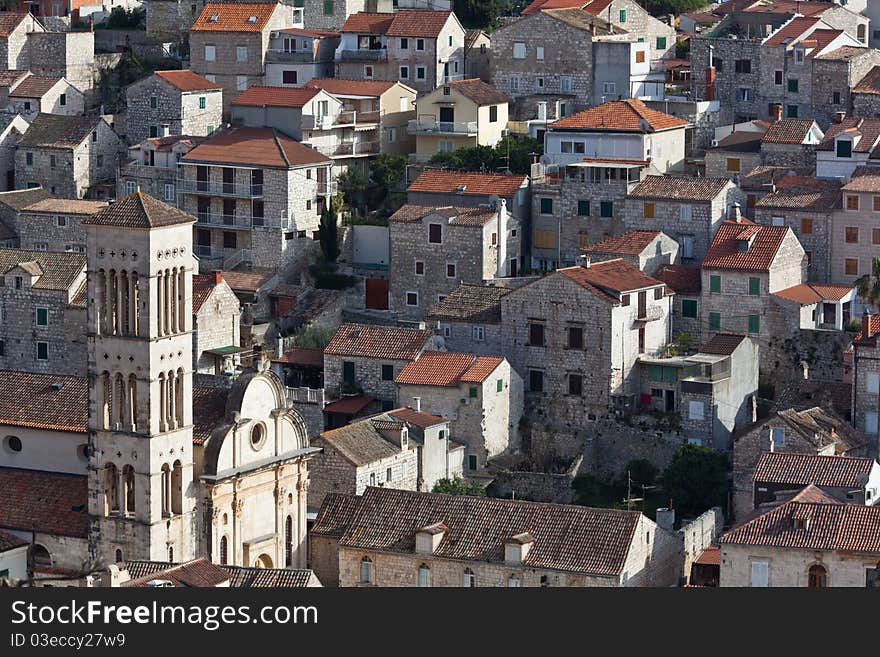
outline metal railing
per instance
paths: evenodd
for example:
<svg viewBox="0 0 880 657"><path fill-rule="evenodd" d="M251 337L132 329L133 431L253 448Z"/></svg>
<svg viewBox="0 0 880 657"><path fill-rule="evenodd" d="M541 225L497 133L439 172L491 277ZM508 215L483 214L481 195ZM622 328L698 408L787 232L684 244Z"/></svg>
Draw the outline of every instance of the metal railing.
<svg viewBox="0 0 880 657"><path fill-rule="evenodd" d="M364 112L359 112L352 110L339 112L340 114L334 117L329 115L321 116L316 116L306 115L302 117L302 130L330 130L336 127L343 126L354 126L366 124L377 124L380 119L380 112L376 111Z"/></svg>
<svg viewBox="0 0 880 657"><path fill-rule="evenodd" d="M229 214L209 212L196 212L197 224L203 224L220 226L241 227L248 228L274 225L263 216L256 216L240 214Z"/></svg>
<svg viewBox="0 0 880 657"><path fill-rule="evenodd" d="M264 184L258 184L220 182L209 180L207 181L178 178L177 182L179 190L184 193L195 193L248 198L256 198L263 197L264 193Z"/></svg>
<svg viewBox="0 0 880 657"><path fill-rule="evenodd" d="M356 49L354 50L344 50L336 51L342 61L383 61L387 60L387 49Z"/></svg>
<svg viewBox="0 0 880 657"><path fill-rule="evenodd" d="M266 55L266 61L269 63L312 63L316 61L315 53L311 50L298 50L268 49Z"/></svg>
<svg viewBox="0 0 880 657"><path fill-rule="evenodd" d="M415 119L408 122L408 132L411 134L425 134L429 133L442 134L450 134L473 135L477 134L478 130L478 124L476 121L466 122L445 122L428 119Z"/></svg>
<svg viewBox="0 0 880 657"><path fill-rule="evenodd" d="M318 144L310 144L310 146L322 154L330 157L339 156L351 156L377 154L380 149L380 143L376 141L368 142L346 142L334 145L327 146ZM319 183L319 189L318 194L323 195L331 192L324 192L320 191L321 183Z"/></svg>

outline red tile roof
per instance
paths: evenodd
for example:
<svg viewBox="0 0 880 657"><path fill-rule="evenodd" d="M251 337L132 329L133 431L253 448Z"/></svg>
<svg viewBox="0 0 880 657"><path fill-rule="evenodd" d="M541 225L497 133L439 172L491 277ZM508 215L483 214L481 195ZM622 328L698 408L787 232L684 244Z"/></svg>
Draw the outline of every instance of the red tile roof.
<svg viewBox="0 0 880 657"><path fill-rule="evenodd" d="M639 255L662 234L660 231L652 230L634 230L624 233L619 236L610 238L590 245L582 250L585 254L598 253L609 253L631 255Z"/></svg>
<svg viewBox="0 0 880 657"><path fill-rule="evenodd" d="M0 14L0 37L8 37L22 22L29 14L25 12L18 12L2 11Z"/></svg>
<svg viewBox="0 0 880 657"><path fill-rule="evenodd" d="M171 582L174 587L198 588L215 587L230 581L231 577L225 567L211 562L205 556L191 561L175 565L169 564L166 568L150 573L139 578L135 578L123 583L122 587L132 587L136 588L149 586L149 582L155 580L163 580Z"/></svg>
<svg viewBox="0 0 880 657"><path fill-rule="evenodd" d="M699 350L700 353L716 355L731 355L746 337L744 335L731 333L716 333L710 340L702 344Z"/></svg>
<svg viewBox="0 0 880 657"><path fill-rule="evenodd" d="M778 251L790 229L784 226L776 226L756 225L746 221L740 222L726 220L721 223L702 263L703 269L769 270ZM747 251L739 251L740 243L754 235L752 242Z"/></svg>
<svg viewBox="0 0 880 657"><path fill-rule="evenodd" d="M649 175L632 190L629 196L635 198L670 200L682 200L702 202L709 202L716 198L730 186L730 180L726 178L711 178L695 176Z"/></svg>
<svg viewBox="0 0 880 657"><path fill-rule="evenodd" d="M17 371L7 370L0 372L0 424L4 425L83 433L87 433L88 413L88 382L86 377L69 376L48 374L35 374Z"/></svg>
<svg viewBox="0 0 880 657"><path fill-rule="evenodd" d="M701 271L699 267L692 267L680 265L665 265L653 276L658 280L666 284L669 289L676 293L683 294L699 294L701 290Z"/></svg>
<svg viewBox="0 0 880 657"><path fill-rule="evenodd" d="M195 217L150 195L140 192L135 192L99 211L81 220L81 225L101 225L140 229L161 227L196 222Z"/></svg>
<svg viewBox="0 0 880 657"><path fill-rule="evenodd" d="M181 161L187 163L219 163L242 164L279 168L325 164L330 162L330 158L314 150L271 128L234 127L219 132L197 146L182 157Z"/></svg>
<svg viewBox="0 0 880 657"><path fill-rule="evenodd" d="M492 356L480 356L464 353L425 351L415 361L408 363L394 380L399 384L430 386L457 386L461 383L482 383L504 361L504 357Z"/></svg>
<svg viewBox="0 0 880 657"><path fill-rule="evenodd" d="M267 106L288 107L302 107L319 93L319 89L307 88L279 87L267 86L251 86L232 101L232 105L263 107Z"/></svg>
<svg viewBox="0 0 880 657"><path fill-rule="evenodd" d="M323 350L319 348L312 348L294 347L284 352L281 358L272 359L272 362L276 362L284 364L289 364L308 367L316 367L323 368Z"/></svg>
<svg viewBox="0 0 880 657"><path fill-rule="evenodd" d="M453 89L480 106L509 103L509 98L499 91L492 85L490 85L478 78L451 81L447 84Z"/></svg>
<svg viewBox="0 0 880 657"><path fill-rule="evenodd" d="M203 10L192 26L190 31L250 32L259 32L264 29L279 3L223 2L209 2L204 5ZM216 16L216 21L210 20ZM251 21L252 16L257 20Z"/></svg>
<svg viewBox="0 0 880 657"><path fill-rule="evenodd" d="M0 527L7 529L38 532L56 535L86 538L88 531L88 478L84 475L78 475L0 467L0 486L4 499L0 507Z"/></svg>
<svg viewBox="0 0 880 657"><path fill-rule="evenodd" d="M324 78L312 78L303 87L322 89L332 94L342 96L356 96L379 97L399 82L395 81L363 80L352 80L337 78L328 79Z"/></svg>
<svg viewBox="0 0 880 657"><path fill-rule="evenodd" d="M845 191L860 192L876 192L880 191L880 167L870 166L859 166L852 172L850 182L840 188Z"/></svg>
<svg viewBox="0 0 880 657"><path fill-rule="evenodd" d="M800 487L813 484L822 487L858 488L864 486L875 462L872 458L862 458L842 456L823 456L805 453L763 452L760 456L754 475L754 482L789 485Z"/></svg>
<svg viewBox="0 0 880 657"><path fill-rule="evenodd" d="M649 276L625 260L619 259L614 259L590 264L590 267L580 265L556 270L561 274L580 284L587 289L597 288L607 295L615 302L619 301L617 294L663 285L661 281Z"/></svg>
<svg viewBox="0 0 880 657"><path fill-rule="evenodd" d="M587 4L590 0L534 0L520 12L524 15L532 14L545 9L580 8Z"/></svg>
<svg viewBox="0 0 880 657"><path fill-rule="evenodd" d="M309 533L315 535L340 537L348 527L360 503L361 499L360 495L337 493L328 493L325 497L313 526Z"/></svg>
<svg viewBox="0 0 880 657"><path fill-rule="evenodd" d="M57 77L30 75L21 82L9 93L9 97L22 98L41 98L60 82L63 78Z"/></svg>
<svg viewBox="0 0 880 657"><path fill-rule="evenodd" d="M192 310L193 314L197 314L206 300L208 299L215 286L215 277L213 273L208 274L194 274L192 278Z"/></svg>
<svg viewBox="0 0 880 657"><path fill-rule="evenodd" d="M323 412L330 413L348 415L355 415L363 410L376 401L376 398L370 395L360 395L356 396L348 396L329 403L325 405Z"/></svg>
<svg viewBox="0 0 880 657"><path fill-rule="evenodd" d="M852 93L876 94L880 94L880 66L874 66L856 85L852 90Z"/></svg>
<svg viewBox="0 0 880 657"><path fill-rule="evenodd" d="M694 562L695 564L704 565L720 565L720 550L718 546L710 546L706 548Z"/></svg>
<svg viewBox="0 0 880 657"><path fill-rule="evenodd" d="M390 221L396 223L415 223L430 215L439 214L446 218L448 225L479 227L484 225L497 217L497 213L493 208L475 207L460 207L446 206L442 207L424 206L412 204L405 204L390 217Z"/></svg>
<svg viewBox="0 0 880 657"><path fill-rule="evenodd" d="M810 30L815 28L821 22L821 18L803 16L794 18L784 25L762 43L765 46L792 46Z"/></svg>
<svg viewBox="0 0 880 657"><path fill-rule="evenodd" d="M394 13L392 22L386 33L387 36L437 38L445 26L447 22L454 14L450 11L440 11L401 9Z"/></svg>
<svg viewBox="0 0 880 657"><path fill-rule="evenodd" d="M380 432L372 419L366 419L323 432L311 442L313 447L332 447L345 459L355 466L360 467L385 459L393 457L401 453L402 449L384 437Z"/></svg>
<svg viewBox="0 0 880 657"><path fill-rule="evenodd" d="M397 408L386 413L397 419L421 428L422 429L448 422L446 418L428 413L423 411L418 411L410 407Z"/></svg>
<svg viewBox="0 0 880 657"><path fill-rule="evenodd" d="M390 13L380 13L358 12L348 16L340 29L340 32L352 32L366 34L386 34L394 18L394 14Z"/></svg>
<svg viewBox="0 0 880 657"><path fill-rule="evenodd" d="M230 286L234 290L244 291L254 293L259 292L266 284L272 280L273 274L264 272L230 271L222 271L223 278Z"/></svg>
<svg viewBox="0 0 880 657"><path fill-rule="evenodd" d="M162 70L154 73L182 92L216 90L221 90L221 86L190 70Z"/></svg>
<svg viewBox="0 0 880 657"><path fill-rule="evenodd" d="M408 188L408 192L437 193L449 194L458 193L465 195L495 195L507 197L514 196L527 180L527 176L519 174L481 173L434 169L425 169Z"/></svg>
<svg viewBox="0 0 880 657"><path fill-rule="evenodd" d="M843 34L844 30L830 29L817 29L801 42L805 47L812 48L806 57L816 57L822 54L827 47L835 40Z"/></svg>
<svg viewBox="0 0 880 657"><path fill-rule="evenodd" d="M28 541L21 538L8 532L0 530L0 556L4 552L17 548L29 545Z"/></svg>
<svg viewBox="0 0 880 657"><path fill-rule="evenodd" d="M351 356L395 360L413 360L424 350L433 335L433 331L376 325L356 324L342 324L324 350L325 355Z"/></svg>
<svg viewBox="0 0 880 657"><path fill-rule="evenodd" d="M825 300L832 301L839 301L853 290L852 286L842 285L807 283L803 283L773 293L774 296L793 301L802 305L810 305L818 303Z"/></svg>
<svg viewBox="0 0 880 657"><path fill-rule="evenodd" d="M561 119L549 125L550 129L566 129L639 132L643 133L683 127L688 125L687 121L649 108L639 99L627 99L608 102Z"/></svg>
<svg viewBox="0 0 880 657"><path fill-rule="evenodd" d="M786 118L771 124L762 139L762 143L789 144L799 144L803 143L812 127L814 125L814 121L810 119L800 119Z"/></svg>
<svg viewBox="0 0 880 657"><path fill-rule="evenodd" d="M775 190L765 195L757 202L756 207L763 208L795 209L819 212L826 212L833 209L839 205L842 183L837 180L820 179L808 176L790 175L785 175L775 180Z"/></svg>
<svg viewBox="0 0 880 657"><path fill-rule="evenodd" d="M829 151L834 150L836 137L842 132L846 131L851 132L855 135L862 135L860 139L853 145L853 152L862 153L871 152L871 159L876 159L878 150L875 145L880 137L880 118L845 117L842 121L830 124L816 150Z"/></svg>

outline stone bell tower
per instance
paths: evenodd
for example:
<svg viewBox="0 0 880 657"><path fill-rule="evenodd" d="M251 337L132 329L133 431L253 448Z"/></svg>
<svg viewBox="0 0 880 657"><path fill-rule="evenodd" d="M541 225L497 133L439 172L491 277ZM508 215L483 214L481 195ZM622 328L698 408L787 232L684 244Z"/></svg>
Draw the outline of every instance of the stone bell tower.
<svg viewBox="0 0 880 657"><path fill-rule="evenodd" d="M90 451L89 474L89 557L107 563L125 560L185 561L196 556L196 485L193 480L192 405L192 224L196 218L149 196L135 192L82 222L87 229L89 418Z"/></svg>

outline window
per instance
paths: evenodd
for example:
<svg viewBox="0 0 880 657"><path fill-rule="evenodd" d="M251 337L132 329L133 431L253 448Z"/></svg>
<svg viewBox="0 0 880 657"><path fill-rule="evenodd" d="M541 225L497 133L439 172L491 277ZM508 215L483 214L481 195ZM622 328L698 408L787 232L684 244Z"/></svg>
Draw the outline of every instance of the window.
<svg viewBox="0 0 880 657"><path fill-rule="evenodd" d="M845 227L845 239L846 243L859 243L859 231L858 227Z"/></svg>
<svg viewBox="0 0 880 657"><path fill-rule="evenodd" d="M493 122L493 123L498 121L498 107L493 105L489 109L489 122Z"/></svg>
<svg viewBox="0 0 880 657"><path fill-rule="evenodd" d="M343 382L353 385L355 382L355 363L351 361L343 361L342 366Z"/></svg>
<svg viewBox="0 0 880 657"><path fill-rule="evenodd" d="M536 59L539 60L543 60L544 58L544 48L541 46L537 46L536 49Z"/></svg>
<svg viewBox="0 0 880 657"><path fill-rule="evenodd" d="M504 386L504 384L503 379L497 379L496 382L496 392L499 393L503 392Z"/></svg>
<svg viewBox="0 0 880 657"><path fill-rule="evenodd" d="M407 66L400 66L399 73L399 78L402 79L408 79L409 77L409 67Z"/></svg>
<svg viewBox="0 0 880 657"><path fill-rule="evenodd" d="M236 78L236 86L237 90L241 91L245 91L247 88L247 75L237 75Z"/></svg>
<svg viewBox="0 0 880 657"><path fill-rule="evenodd" d="M442 243L442 224L429 224L429 243L433 243L438 244Z"/></svg>
<svg viewBox="0 0 880 657"><path fill-rule="evenodd" d="M600 217L605 218L609 218L613 216L613 201L600 201Z"/></svg>
<svg viewBox="0 0 880 657"><path fill-rule="evenodd" d="M393 365L387 364L383 364L381 367L381 377L383 381L389 381L394 380L394 370Z"/></svg>
<svg viewBox="0 0 880 657"><path fill-rule="evenodd" d="M424 51L425 49L425 42L423 38L418 38L416 41L416 50L419 51Z"/></svg>
<svg viewBox="0 0 880 657"><path fill-rule="evenodd" d="M508 587L515 588L520 586L520 582L519 578L515 575L510 575L508 578ZM621 14L625 14L625 10L621 10Z"/></svg>
<svg viewBox="0 0 880 657"><path fill-rule="evenodd" d="M98 167L102 167L103 165L103 155L100 154L96 156L96 166Z"/></svg>
<svg viewBox="0 0 880 657"><path fill-rule="evenodd" d="M67 218L63 216L57 216L54 218L54 222L57 227L66 227L67 225Z"/></svg>
<svg viewBox="0 0 880 657"><path fill-rule="evenodd" d="M880 569L874 568L866 568L865 584L866 588L876 588L878 580L880 580Z"/></svg>
<svg viewBox="0 0 880 657"><path fill-rule="evenodd" d="M570 93L572 88L572 81L570 77L562 77L561 80L561 91L564 93Z"/></svg>
<svg viewBox="0 0 880 657"><path fill-rule="evenodd" d="M425 564L421 564L418 569L418 587L430 587L430 571L429 567Z"/></svg>
<svg viewBox="0 0 880 657"><path fill-rule="evenodd" d="M751 562L751 587L768 587L769 571L769 563L762 561Z"/></svg>
<svg viewBox="0 0 880 657"><path fill-rule="evenodd" d="M752 59L737 59L733 64L733 69L734 73L752 73Z"/></svg>
<svg viewBox="0 0 880 657"><path fill-rule="evenodd" d="M478 467L478 460L476 455L468 455L468 466L469 470L476 470Z"/></svg>
<svg viewBox="0 0 880 657"><path fill-rule="evenodd" d="M682 299L682 316L688 318L697 318L697 300L693 299Z"/></svg>
<svg viewBox="0 0 880 657"><path fill-rule="evenodd" d="M408 48L408 38L401 38L399 44L400 42L400 46L399 46L401 50L407 50Z"/></svg>
<svg viewBox="0 0 880 657"><path fill-rule="evenodd" d="M37 326L48 326L48 308L44 307L37 307L35 313L35 322Z"/></svg>
<svg viewBox="0 0 880 657"><path fill-rule="evenodd" d="M657 37L656 40L656 49L661 50L662 50L666 49L667 45L667 38L665 37Z"/></svg>
<svg viewBox="0 0 880 657"><path fill-rule="evenodd" d="M529 334L528 346L544 346L544 323L539 323L531 322L528 324Z"/></svg>
<svg viewBox="0 0 880 657"><path fill-rule="evenodd" d="M199 98L199 109L206 109L206 97L202 96L200 97Z"/></svg>
<svg viewBox="0 0 880 657"><path fill-rule="evenodd" d="M581 396L583 391L583 380L581 375L577 374L568 374L568 394L574 396Z"/></svg>
<svg viewBox="0 0 880 657"><path fill-rule="evenodd" d="M869 434L874 435L878 433L878 414L875 410L874 412L865 412L865 426L864 431Z"/></svg>
<svg viewBox="0 0 880 657"><path fill-rule="evenodd" d="M760 332L760 315L748 315L748 333L756 334Z"/></svg>
<svg viewBox="0 0 880 657"><path fill-rule="evenodd" d="M216 61L216 45L205 45L204 55L205 61Z"/></svg>
<svg viewBox="0 0 880 657"><path fill-rule="evenodd" d="M813 220L809 218L801 218L801 233L804 235L813 233Z"/></svg>
<svg viewBox="0 0 880 657"><path fill-rule="evenodd" d="M859 271L858 262L858 258L846 258L844 263L845 267L845 274L853 276L858 275Z"/></svg>
<svg viewBox="0 0 880 657"><path fill-rule="evenodd" d="M247 61L247 46L236 46L236 60L239 62L243 62Z"/></svg>
<svg viewBox="0 0 880 657"><path fill-rule="evenodd" d="M392 468L388 467L386 471L386 482L390 482L392 479Z"/></svg>
<svg viewBox="0 0 880 657"><path fill-rule="evenodd" d="M406 292L406 306L418 306L418 292Z"/></svg>
<svg viewBox="0 0 880 657"><path fill-rule="evenodd" d="M784 428L771 428L770 435L771 451L781 451L784 447L784 437L785 433Z"/></svg>
<svg viewBox="0 0 880 657"><path fill-rule="evenodd" d="M859 211L859 195L846 195L846 209L848 210Z"/></svg>
<svg viewBox="0 0 880 657"><path fill-rule="evenodd" d="M27 152L26 155L26 162L27 166L32 166L33 164L33 153L31 152Z"/></svg>
<svg viewBox="0 0 880 657"><path fill-rule="evenodd" d="M24 109L27 113L28 112L31 110L31 104L29 101L25 101L24 104Z"/></svg>
<svg viewBox="0 0 880 657"><path fill-rule="evenodd" d="M364 77L368 79L372 79L373 77L373 66L369 65L364 67Z"/></svg>
<svg viewBox="0 0 880 657"><path fill-rule="evenodd" d="M158 136L158 126L152 124L149 128L149 133L151 138L159 137Z"/></svg>
<svg viewBox="0 0 880 657"><path fill-rule="evenodd" d="M832 94L832 104L836 105L840 105L841 99L840 92L835 90Z"/></svg>
<svg viewBox="0 0 880 657"><path fill-rule="evenodd" d="M760 295L761 281L759 277L749 277L749 294L755 296Z"/></svg>
<svg viewBox="0 0 880 657"><path fill-rule="evenodd" d="M721 293L721 279L720 275L710 275L710 292L715 293Z"/></svg>
<svg viewBox="0 0 880 657"><path fill-rule="evenodd" d="M48 342L41 341L36 343L36 359L42 361L47 361L49 357L48 356Z"/></svg>
<svg viewBox="0 0 880 657"><path fill-rule="evenodd" d="M129 195L135 193L137 190L137 183L134 181L127 181L126 184L126 194Z"/></svg>
<svg viewBox="0 0 880 657"><path fill-rule="evenodd" d="M228 249L233 249L237 248L237 234L232 231L223 231L223 248Z"/></svg>
<svg viewBox="0 0 880 657"><path fill-rule="evenodd" d="M482 326L472 326L472 339L475 341L483 341L485 336L484 327Z"/></svg>
<svg viewBox="0 0 880 657"><path fill-rule="evenodd" d="M150 96L149 103L151 109L157 109L157 97L155 96Z"/></svg>
<svg viewBox="0 0 880 657"><path fill-rule="evenodd" d="M644 218L651 218L651 219L655 218L655 202L644 202L643 207L643 212Z"/></svg>
<svg viewBox="0 0 880 657"><path fill-rule="evenodd" d="M517 42L518 43L514 43L513 50L513 55L514 59L524 59L526 51L525 47L525 43L521 43Z"/></svg>
<svg viewBox="0 0 880 657"><path fill-rule="evenodd" d="M646 60L646 55L645 51L637 51L635 54L635 59L636 63L644 63Z"/></svg>
<svg viewBox="0 0 880 657"><path fill-rule="evenodd" d="M175 196L174 185L166 183L164 186L164 200L168 202L174 201Z"/></svg>
<svg viewBox="0 0 880 657"><path fill-rule="evenodd" d="M688 409L688 415L690 420L695 420L700 421L704 419L704 403L701 401L695 401L693 400L689 402Z"/></svg>
<svg viewBox="0 0 880 657"><path fill-rule="evenodd" d="M553 198L540 198L540 213L542 214L553 215Z"/></svg>
<svg viewBox="0 0 880 657"><path fill-rule="evenodd" d="M781 70L775 70L774 73L774 81L776 85L782 85L783 83L783 71Z"/></svg>
<svg viewBox="0 0 880 657"><path fill-rule="evenodd" d="M416 70L416 78L419 80L424 80L426 76L425 71L425 67L421 66L419 66Z"/></svg>
<svg viewBox="0 0 880 657"><path fill-rule="evenodd" d="M578 200L577 207L577 212L579 216L590 216L590 200Z"/></svg>
<svg viewBox="0 0 880 657"><path fill-rule="evenodd" d="M364 584L371 584L373 581L373 564L370 558L366 556L362 558L360 568L360 582Z"/></svg>
<svg viewBox="0 0 880 657"><path fill-rule="evenodd" d="M425 267L425 263L422 261L415 261L415 274L418 275L424 275Z"/></svg>
<svg viewBox="0 0 880 657"><path fill-rule="evenodd" d="M721 317L720 313L716 312L709 312L709 326L710 330L720 330L721 326Z"/></svg>
<svg viewBox="0 0 880 657"><path fill-rule="evenodd" d="M798 118L798 105L787 105L787 118Z"/></svg>
<svg viewBox="0 0 880 657"><path fill-rule="evenodd" d="M519 76L514 75L510 77L510 82L511 90L516 91L519 89L519 83L520 81Z"/></svg>
<svg viewBox="0 0 880 657"><path fill-rule="evenodd" d="M680 220L692 220L692 205L681 205L679 208Z"/></svg>
<svg viewBox="0 0 880 657"><path fill-rule="evenodd" d="M625 9L621 9L620 11L619 9L619 22L621 23L625 23L626 21L626 11Z"/></svg>
<svg viewBox="0 0 880 657"><path fill-rule="evenodd" d="M9 435L4 440L4 444L8 451L15 453L20 453L22 450L22 443L19 437L13 435Z"/></svg>
<svg viewBox="0 0 880 657"><path fill-rule="evenodd" d="M474 572L469 568L464 569L463 584L464 588L472 588L476 587L476 578Z"/></svg>
<svg viewBox="0 0 880 657"><path fill-rule="evenodd" d="M447 278L452 278L452 279L456 278L456 263L447 263L446 268L446 274Z"/></svg>
<svg viewBox="0 0 880 657"><path fill-rule="evenodd" d="M470 387L469 390L469 397L472 398L477 398L479 393L478 388L474 387Z"/></svg>
<svg viewBox="0 0 880 657"><path fill-rule="evenodd" d="M543 392L543 371L539 370L529 370L529 390L532 392Z"/></svg>
<svg viewBox="0 0 880 657"><path fill-rule="evenodd" d="M332 15L334 12L334 4L333 0L323 0L323 11L324 15Z"/></svg>
<svg viewBox="0 0 880 657"><path fill-rule="evenodd" d="M808 588L825 588L827 585L827 570L822 566L817 564L810 567L808 573Z"/></svg>
<svg viewBox="0 0 880 657"><path fill-rule="evenodd" d="M624 306L629 306L630 304L630 296L629 294L625 294L621 296L621 305Z"/></svg>
<svg viewBox="0 0 880 657"><path fill-rule="evenodd" d="M583 327L568 327L568 349L583 349Z"/></svg>
<svg viewBox="0 0 880 657"><path fill-rule="evenodd" d="M370 473L369 482L370 480L370 486L375 486L376 484L376 473Z"/></svg>
<svg viewBox="0 0 880 657"><path fill-rule="evenodd" d="M740 172L741 168L741 162L740 158L731 158L726 159L726 170L729 172Z"/></svg>

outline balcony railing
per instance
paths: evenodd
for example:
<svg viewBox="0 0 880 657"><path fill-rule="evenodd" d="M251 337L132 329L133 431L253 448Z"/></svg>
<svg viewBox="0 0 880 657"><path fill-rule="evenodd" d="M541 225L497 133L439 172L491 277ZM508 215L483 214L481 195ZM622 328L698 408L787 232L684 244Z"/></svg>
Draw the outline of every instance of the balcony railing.
<svg viewBox="0 0 880 657"><path fill-rule="evenodd" d="M378 123L380 119L380 113L377 111L366 112L344 111L337 116L316 116L306 115L302 117L302 130L330 130L337 127L344 126L373 125Z"/></svg>
<svg viewBox="0 0 880 657"><path fill-rule="evenodd" d="M441 134L464 135L476 135L478 132L478 125L476 121L468 122L444 122L431 119L415 119L408 122L408 132L411 134Z"/></svg>
<svg viewBox="0 0 880 657"><path fill-rule="evenodd" d="M661 308L657 306L650 306L639 311L635 321L642 322L646 322L658 320L663 317L663 312Z"/></svg>
<svg viewBox="0 0 880 657"><path fill-rule="evenodd" d="M317 183L317 196L334 196L338 190L336 180L319 180Z"/></svg>
<svg viewBox="0 0 880 657"><path fill-rule="evenodd" d="M265 60L269 63L311 63L315 62L315 53L311 50L301 50L287 51L280 49L268 49Z"/></svg>
<svg viewBox="0 0 880 657"><path fill-rule="evenodd" d="M337 51L341 60L346 61L383 61L387 60L387 49L357 49L355 50L343 50Z"/></svg>
<svg viewBox="0 0 880 657"><path fill-rule="evenodd" d="M185 193L192 193L249 198L256 198L263 197L264 193L264 184L233 183L210 181L206 181L187 179L178 179L178 186L179 190Z"/></svg>
<svg viewBox="0 0 880 657"><path fill-rule="evenodd" d="M346 157L375 154L379 153L380 145L379 141L372 141L370 142L347 142L328 146L317 144L310 144L310 146L319 152L329 157ZM325 192L320 191L321 182L319 184L319 195L323 195Z"/></svg>
<svg viewBox="0 0 880 657"><path fill-rule="evenodd" d="M245 228L270 226L274 224L265 217L240 214L228 214L208 212L196 212L197 222L199 224Z"/></svg>

